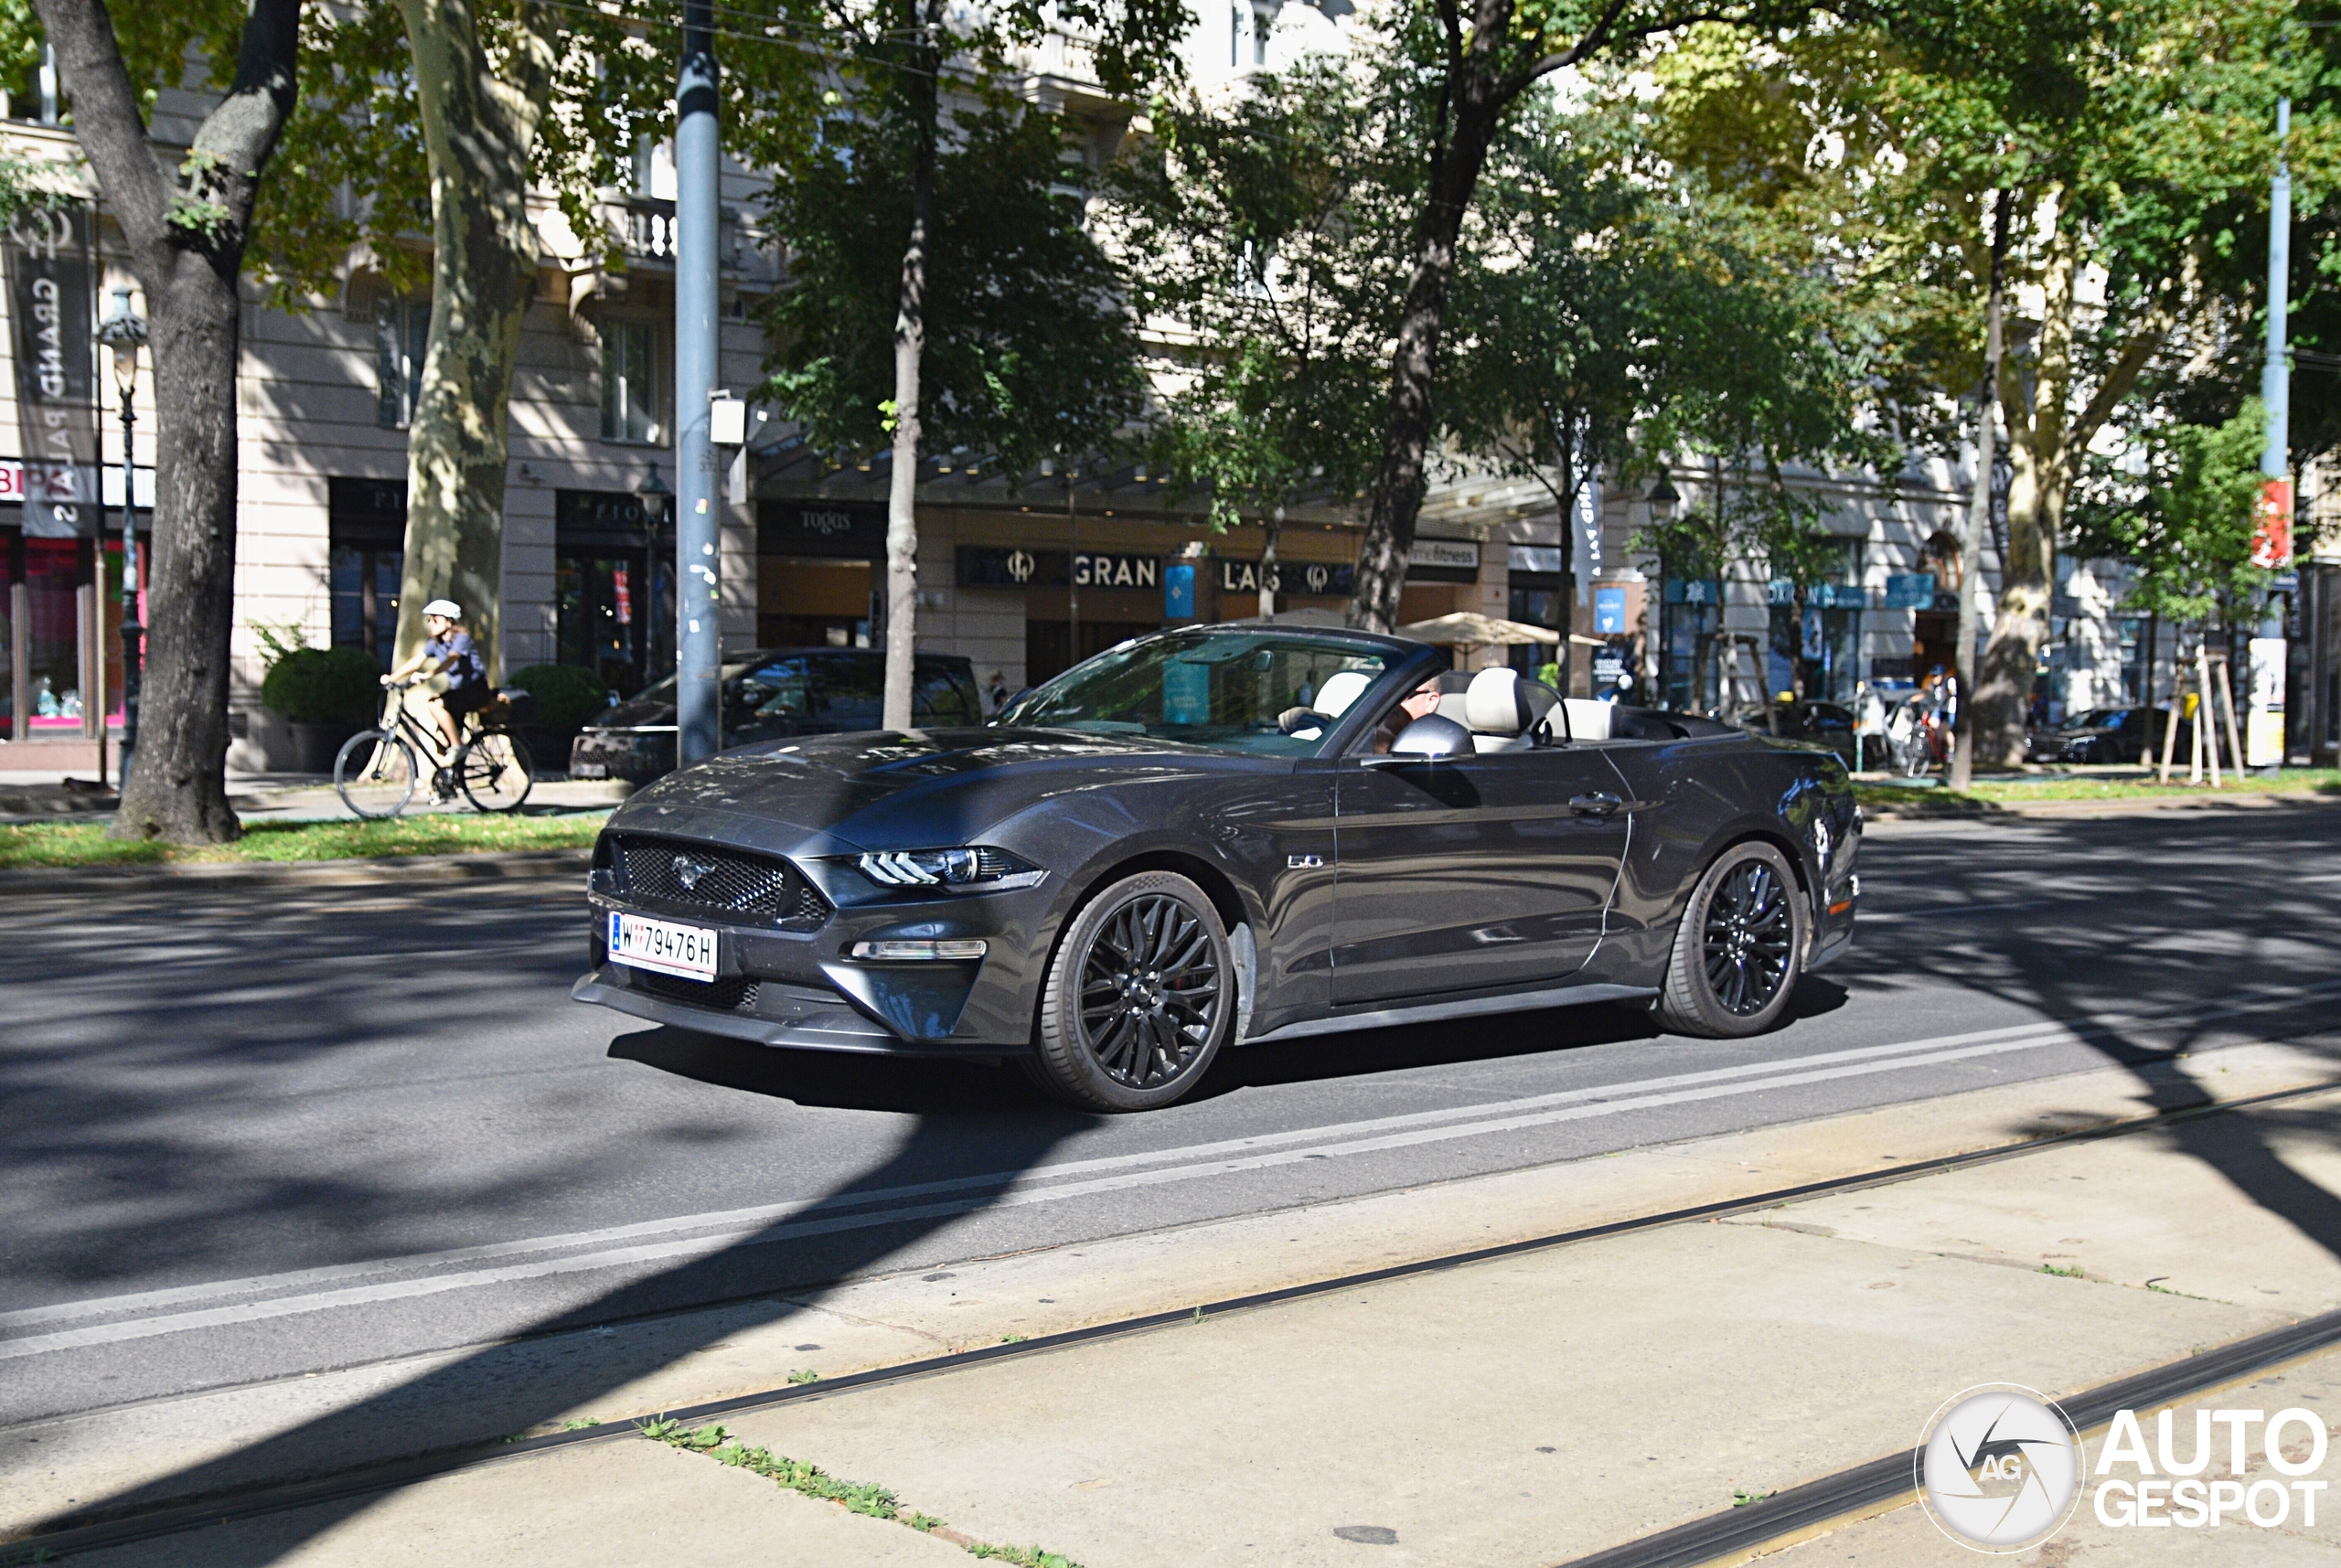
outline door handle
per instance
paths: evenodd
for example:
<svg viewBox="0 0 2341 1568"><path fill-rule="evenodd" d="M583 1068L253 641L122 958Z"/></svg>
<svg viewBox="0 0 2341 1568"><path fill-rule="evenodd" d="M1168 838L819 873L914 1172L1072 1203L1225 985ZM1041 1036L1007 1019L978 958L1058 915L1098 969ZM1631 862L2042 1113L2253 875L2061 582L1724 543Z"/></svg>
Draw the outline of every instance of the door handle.
<svg viewBox="0 0 2341 1568"><path fill-rule="evenodd" d="M1595 793L1572 796L1568 803L1571 811L1576 815L1602 816L1613 815L1624 809L1626 803L1618 796L1605 793Z"/></svg>

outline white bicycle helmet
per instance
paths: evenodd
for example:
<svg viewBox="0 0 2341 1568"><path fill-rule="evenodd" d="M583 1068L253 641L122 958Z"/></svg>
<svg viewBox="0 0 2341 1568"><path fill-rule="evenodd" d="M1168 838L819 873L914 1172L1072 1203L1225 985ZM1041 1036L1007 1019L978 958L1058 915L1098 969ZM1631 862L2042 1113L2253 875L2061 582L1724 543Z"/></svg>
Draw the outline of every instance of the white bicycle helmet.
<svg viewBox="0 0 2341 1568"><path fill-rule="evenodd" d="M424 616L437 616L459 623L462 619L462 612L460 606L453 601L442 598L432 601L423 608Z"/></svg>

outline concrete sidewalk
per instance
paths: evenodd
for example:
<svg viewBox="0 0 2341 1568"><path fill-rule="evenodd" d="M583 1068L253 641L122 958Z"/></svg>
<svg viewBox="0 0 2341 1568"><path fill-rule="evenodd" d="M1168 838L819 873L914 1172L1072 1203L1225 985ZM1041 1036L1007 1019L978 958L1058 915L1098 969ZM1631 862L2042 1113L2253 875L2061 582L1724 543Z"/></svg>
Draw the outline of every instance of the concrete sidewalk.
<svg viewBox="0 0 2341 1568"><path fill-rule="evenodd" d="M1180 1564L1554 1564L1911 1447L1930 1411L1968 1385L2008 1381L2064 1395L2341 1306L2341 1092L2322 1093L1771 1210L1515 1255L900 1383L791 1402L728 1423L740 1439L892 1492L972 1541L1047 1547L1091 1568ZM1343 1203L849 1285L595 1401L602 1420L781 1383L792 1365L834 1373L1604 1221L2138 1115L2186 1091L2231 1099L2336 1077L2330 1053L2249 1045L2151 1069L2110 1071ZM499 1562L580 1550L620 1563L699 1551L818 1563L966 1560L950 1541L809 1500L710 1458L631 1437L487 1465L363 1503L276 1516L83 1558L91 1563L376 1564L465 1554ZM51 1424L37 1466L14 1443L0 1511L20 1528L37 1499L91 1499L350 1396L328 1378ZM2194 1532L2182 1542L2079 1531L2029 1561L2341 1563L2332 1531ZM1897 1564L1972 1561L1910 1509L1790 1547L1790 1563ZM2237 1395L2229 1403L2341 1402L2330 1362L2291 1392Z"/></svg>

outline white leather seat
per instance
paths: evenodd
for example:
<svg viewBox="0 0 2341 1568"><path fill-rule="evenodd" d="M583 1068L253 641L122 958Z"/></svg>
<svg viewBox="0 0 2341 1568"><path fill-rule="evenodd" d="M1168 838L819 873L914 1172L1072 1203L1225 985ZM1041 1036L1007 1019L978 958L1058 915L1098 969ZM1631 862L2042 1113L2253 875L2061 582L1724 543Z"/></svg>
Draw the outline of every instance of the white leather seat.
<svg viewBox="0 0 2341 1568"><path fill-rule="evenodd" d="M1465 695L1466 726L1471 732L1475 752L1485 753L1528 749L1532 743L1528 732L1534 720L1517 673L1506 667L1482 670L1474 677Z"/></svg>
<svg viewBox="0 0 2341 1568"><path fill-rule="evenodd" d="M1342 716L1372 684L1370 677L1358 670L1340 670L1326 677L1310 706L1315 711L1335 718Z"/></svg>
<svg viewBox="0 0 2341 1568"><path fill-rule="evenodd" d="M1563 699L1569 738L1575 741L1605 741L1610 738L1611 704L1596 700L1571 698Z"/></svg>

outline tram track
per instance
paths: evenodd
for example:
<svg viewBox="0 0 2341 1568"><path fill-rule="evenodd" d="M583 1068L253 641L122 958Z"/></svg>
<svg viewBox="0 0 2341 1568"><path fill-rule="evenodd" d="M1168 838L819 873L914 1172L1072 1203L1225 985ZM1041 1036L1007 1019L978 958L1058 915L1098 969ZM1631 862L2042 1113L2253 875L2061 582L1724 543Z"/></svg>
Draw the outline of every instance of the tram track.
<svg viewBox="0 0 2341 1568"><path fill-rule="evenodd" d="M168 1537L297 1509L379 1494L429 1478L568 1447L629 1438L653 1415L694 1424L711 1422L980 1367L1418 1275L1678 1225L1717 1221L1830 1196L1864 1191L2341 1090L2336 1078L2227 1101L2215 1101L1939 1157L1224 1298L797 1384L766 1389L572 1431L497 1443L470 1443L290 1483L262 1484L195 1500L110 1514L103 1504L55 1517L14 1535L0 1563L40 1560ZM1567 1568L1678 1568L1747 1552L1846 1514L1870 1509L1911 1488L1909 1456L1902 1453L1779 1493L1758 1511L1737 1509L1574 1560ZM2165 1403L2341 1341L2341 1311L2190 1357L2061 1402L2085 1431L2125 1405Z"/></svg>

